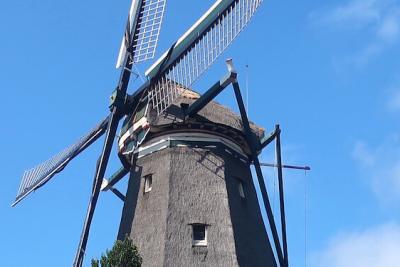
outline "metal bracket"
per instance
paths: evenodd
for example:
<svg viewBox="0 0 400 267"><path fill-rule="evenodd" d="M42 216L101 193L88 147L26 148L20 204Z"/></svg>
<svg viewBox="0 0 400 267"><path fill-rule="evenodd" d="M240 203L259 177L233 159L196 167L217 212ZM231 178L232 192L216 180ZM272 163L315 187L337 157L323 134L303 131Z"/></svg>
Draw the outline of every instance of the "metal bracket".
<svg viewBox="0 0 400 267"><path fill-rule="evenodd" d="M116 89L115 89L110 97L109 109L111 110L115 107L119 108L117 109L119 110L123 110L125 106L126 100L126 94L122 93L120 90Z"/></svg>
<svg viewBox="0 0 400 267"><path fill-rule="evenodd" d="M101 191L105 191L109 190L119 181L129 173L129 169L124 168L126 167L122 167L117 171L108 179L103 179L101 189Z"/></svg>

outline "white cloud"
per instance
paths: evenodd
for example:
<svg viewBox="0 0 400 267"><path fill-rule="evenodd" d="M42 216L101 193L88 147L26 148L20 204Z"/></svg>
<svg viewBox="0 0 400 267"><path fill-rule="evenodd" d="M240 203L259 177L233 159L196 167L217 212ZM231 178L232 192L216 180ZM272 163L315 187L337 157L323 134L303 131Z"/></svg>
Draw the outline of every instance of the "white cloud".
<svg viewBox="0 0 400 267"><path fill-rule="evenodd" d="M380 5L377 4L378 0L354 0L349 2L344 5L340 5L333 8L327 8L322 10L318 10L311 13L311 18L314 22L332 25L333 26L342 26L351 27L364 25L370 23L379 19L381 15L380 12Z"/></svg>
<svg viewBox="0 0 400 267"><path fill-rule="evenodd" d="M315 267L370 267L396 267L400 266L400 225L392 223L369 229L365 231L359 232L343 233L338 235L330 241L327 247L320 251L315 252L312 254L310 266Z"/></svg>
<svg viewBox="0 0 400 267"><path fill-rule="evenodd" d="M363 142L357 142L354 147L353 151L353 155L354 159L355 159L363 165L366 166L373 166L375 159L371 152L369 150Z"/></svg>
<svg viewBox="0 0 400 267"><path fill-rule="evenodd" d="M400 13L398 12L393 13L395 14L391 14L385 17L379 26L377 30L377 34L380 39L386 42L390 42L398 40L400 27L399 22L400 18L399 20Z"/></svg>
<svg viewBox="0 0 400 267"><path fill-rule="evenodd" d="M362 67L366 65L374 58L378 56L388 49L400 39L400 1L396 0L351 0L345 4L331 8L327 8L315 11L311 13L310 17L313 25L327 26L338 29L345 30L356 30L356 33L368 40L363 47L359 47L359 49L350 53L349 59L342 62L351 62L358 67Z"/></svg>
<svg viewBox="0 0 400 267"><path fill-rule="evenodd" d="M357 142L354 147L353 152L353 157L359 165L362 173L372 190L382 203L389 205L397 204L400 199L400 139L398 135L394 135L375 148L371 148L362 142Z"/></svg>
<svg viewBox="0 0 400 267"><path fill-rule="evenodd" d="M400 89L396 89L398 90L393 90L393 92L390 97L389 102L388 100L387 106L390 111L400 111Z"/></svg>

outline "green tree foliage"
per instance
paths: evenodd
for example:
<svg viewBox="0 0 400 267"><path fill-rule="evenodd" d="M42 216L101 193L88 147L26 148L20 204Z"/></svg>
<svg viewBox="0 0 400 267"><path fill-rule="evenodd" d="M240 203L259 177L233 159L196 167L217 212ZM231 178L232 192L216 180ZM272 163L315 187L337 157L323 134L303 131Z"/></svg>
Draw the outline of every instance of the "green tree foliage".
<svg viewBox="0 0 400 267"><path fill-rule="evenodd" d="M105 254L102 255L100 261L96 259L92 259L91 264L92 267L140 267L142 263L142 259L138 251L137 246L133 245L132 241L129 237L125 237L124 241L117 240L111 250L107 250Z"/></svg>

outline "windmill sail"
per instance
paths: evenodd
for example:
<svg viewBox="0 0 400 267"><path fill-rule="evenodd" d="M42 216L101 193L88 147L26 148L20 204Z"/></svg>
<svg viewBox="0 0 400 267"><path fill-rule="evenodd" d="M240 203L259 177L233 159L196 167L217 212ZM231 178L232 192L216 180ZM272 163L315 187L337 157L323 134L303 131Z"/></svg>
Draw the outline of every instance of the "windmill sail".
<svg viewBox="0 0 400 267"><path fill-rule="evenodd" d="M44 162L31 169L24 172L16 198L12 206L14 206L18 203L30 193L35 190L42 186L51 179L54 175L63 170L66 165L75 157L86 148L96 140L104 133L107 127L108 121L108 117L100 123L87 134L81 138L74 144L70 146L61 152Z"/></svg>
<svg viewBox="0 0 400 267"><path fill-rule="evenodd" d="M261 4L263 0L218 0L176 43L173 47L162 56L150 69L146 71L146 75L151 79L155 79L151 86L149 93L149 97L155 109L160 115L180 94L182 85L187 88L197 80L212 64L217 58L232 42L248 23Z"/></svg>
<svg viewBox="0 0 400 267"><path fill-rule="evenodd" d="M142 7L139 11L139 1L133 0L130 11L124 37L123 37L117 62L116 68L120 68L123 64L126 54L128 48L133 49L133 63L138 63L153 58L154 56L157 45L165 8L166 0L147 0L143 1ZM134 34L133 38L130 37Z"/></svg>

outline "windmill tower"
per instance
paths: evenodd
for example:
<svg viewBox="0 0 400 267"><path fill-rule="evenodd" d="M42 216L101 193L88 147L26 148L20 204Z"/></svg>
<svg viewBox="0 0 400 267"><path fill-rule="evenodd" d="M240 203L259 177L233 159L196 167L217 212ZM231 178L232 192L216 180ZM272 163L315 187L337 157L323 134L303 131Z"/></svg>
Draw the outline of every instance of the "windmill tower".
<svg viewBox="0 0 400 267"><path fill-rule="evenodd" d="M185 33L146 71L147 81L131 94L127 93L133 65L153 57L158 38L166 0L133 0L117 63L121 73L117 87L111 97L110 114L93 129L74 144L47 161L24 173L14 206L29 194L46 184L54 175L63 170L69 162L104 134L104 146L98 160L87 212L79 244L73 266L82 266L94 212L100 192L110 190L125 202L118 236L130 235L137 243L144 257L146 266L288 266L282 180L280 156L277 164L279 176L282 233L279 237L258 159L258 153L275 139L279 145L279 127L270 135L265 137L262 129L248 121L235 71L231 62L228 62L228 73L201 96L188 89L214 62L246 26L261 4L263 0L217 0L203 16ZM119 122L124 119L118 144L122 167L108 180L104 176ZM216 95L232 84L240 113L240 117L213 101ZM264 226L251 177L250 164L254 164L269 224ZM126 196L112 186L130 172L129 186ZM270 229L273 242L269 240L265 227Z"/></svg>
<svg viewBox="0 0 400 267"><path fill-rule="evenodd" d="M124 205L119 232L119 238L123 239L125 235L129 235L138 247L143 259L143 266L277 266L272 251L262 219L250 170L250 150L243 134L243 129L240 117L228 109L215 102L210 102L193 117L186 119L182 106L193 104L201 96L196 93L182 88L183 92L180 96L165 112L163 116L141 120L151 122L150 130L144 142L138 148L138 158L132 153L125 153L129 143L129 137L125 135L120 141L121 151L129 162L136 162L131 168L129 184ZM264 130L252 124L252 132L259 137L263 136Z"/></svg>

